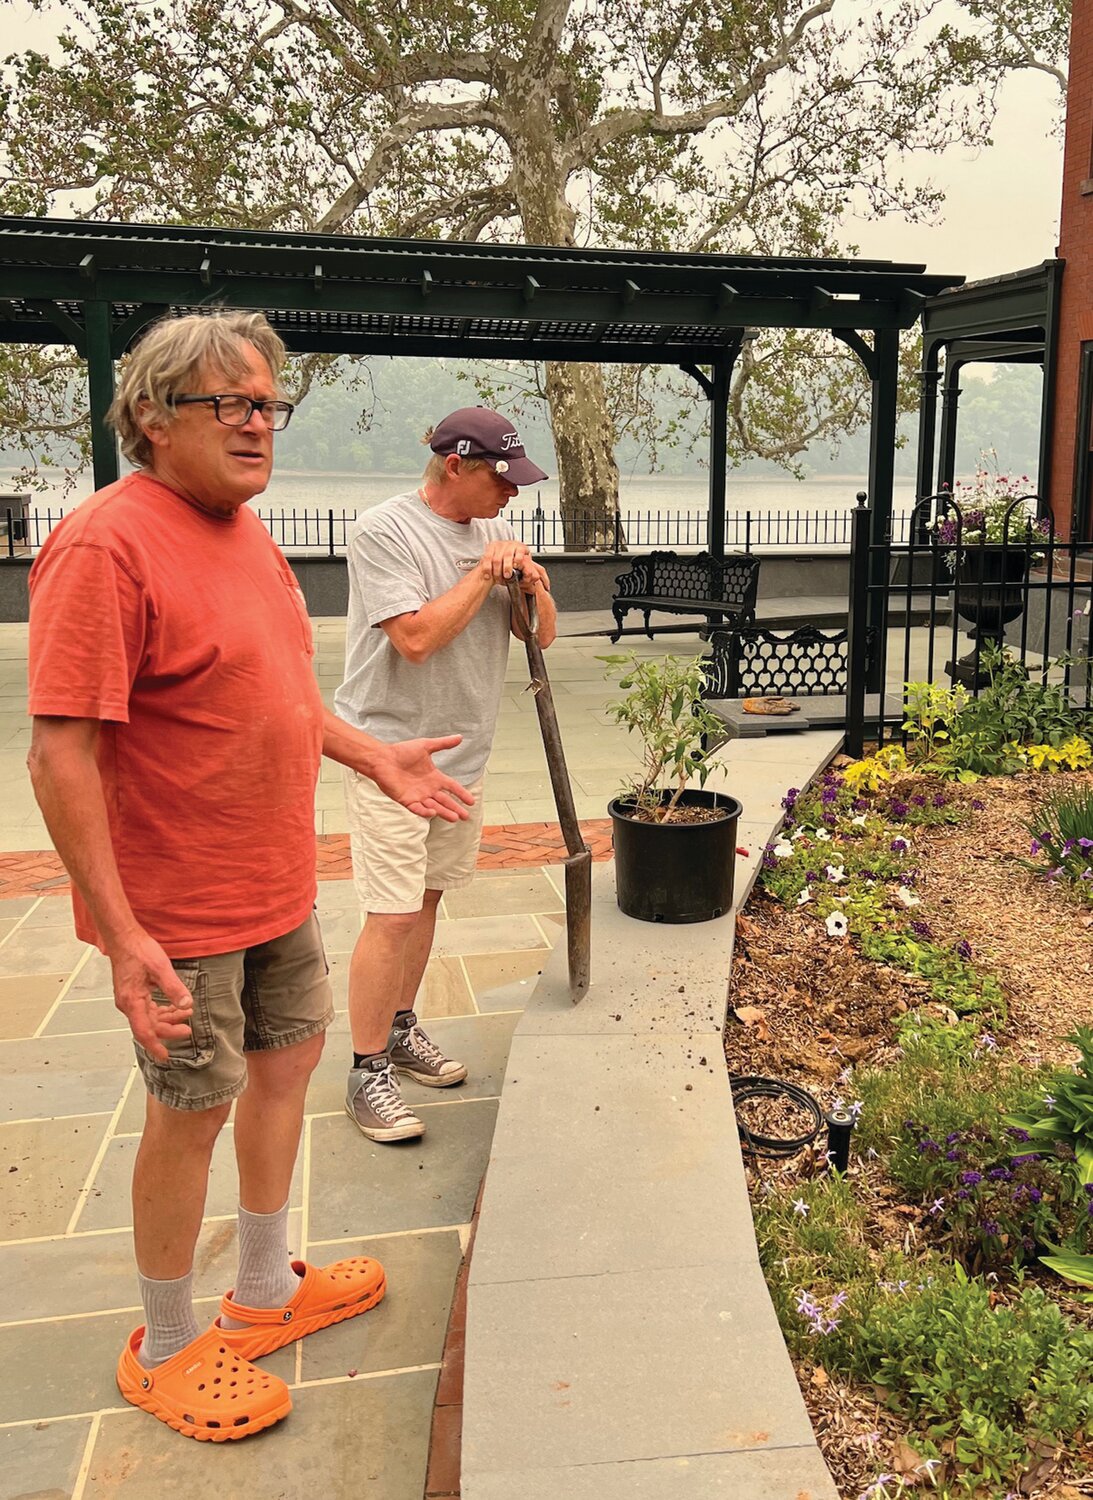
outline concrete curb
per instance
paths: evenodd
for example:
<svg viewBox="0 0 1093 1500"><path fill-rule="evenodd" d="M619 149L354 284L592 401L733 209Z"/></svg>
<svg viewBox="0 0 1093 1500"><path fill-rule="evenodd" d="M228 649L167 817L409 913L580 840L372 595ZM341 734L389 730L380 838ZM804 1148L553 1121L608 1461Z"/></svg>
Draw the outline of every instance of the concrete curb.
<svg viewBox="0 0 1093 1500"><path fill-rule="evenodd" d="M569 1002L563 945L555 949L513 1037L469 1281L464 1384L462 1500L653 1497L657 1500L746 1495L752 1500L838 1500L820 1455L760 1270L722 1047L734 923L727 919L691 926L648 926L623 916L615 904L612 866L594 873L593 982L580 1006ZM745 804L736 910L751 892L766 841L781 822L781 798L789 785L804 786L841 747L841 733L816 731L777 745L739 741L717 782Z"/></svg>

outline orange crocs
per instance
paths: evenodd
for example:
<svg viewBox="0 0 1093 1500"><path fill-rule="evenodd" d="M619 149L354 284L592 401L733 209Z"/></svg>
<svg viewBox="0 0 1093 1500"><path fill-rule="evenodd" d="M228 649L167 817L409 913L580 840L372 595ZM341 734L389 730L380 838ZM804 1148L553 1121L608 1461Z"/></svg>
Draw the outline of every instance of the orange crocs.
<svg viewBox="0 0 1093 1500"><path fill-rule="evenodd" d="M145 1332L141 1326L130 1335L117 1367L117 1386L126 1401L152 1414L183 1435L202 1441L222 1442L242 1438L271 1426L289 1414L292 1404L288 1386L277 1377L252 1365L229 1346L222 1330L213 1325L184 1348L162 1364L148 1370L136 1358Z"/></svg>
<svg viewBox="0 0 1093 1500"><path fill-rule="evenodd" d="M231 1291L222 1300L219 1315L248 1325L237 1329L218 1326L218 1333L224 1342L246 1359L256 1359L308 1334L358 1315L375 1306L385 1295L386 1281L382 1265L369 1257L351 1257L320 1268L302 1261L293 1261L292 1266L301 1279L300 1287L287 1304L273 1309L250 1308L233 1302Z"/></svg>

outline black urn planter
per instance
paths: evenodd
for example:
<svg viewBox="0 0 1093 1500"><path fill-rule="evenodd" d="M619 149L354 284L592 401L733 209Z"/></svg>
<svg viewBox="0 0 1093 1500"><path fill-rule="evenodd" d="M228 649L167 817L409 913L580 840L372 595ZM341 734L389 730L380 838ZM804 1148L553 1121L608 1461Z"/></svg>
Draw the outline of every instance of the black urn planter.
<svg viewBox="0 0 1093 1500"><path fill-rule="evenodd" d="M682 804L723 809L726 815L717 821L698 823L655 823L638 821L627 815L627 799L614 799L607 808L612 819L618 905L626 915L649 922L686 923L708 920L724 915L732 910L738 822L743 807L735 798L697 789L683 792ZM671 799L670 791L661 793L662 805Z"/></svg>
<svg viewBox="0 0 1093 1500"><path fill-rule="evenodd" d="M1031 552L1025 545L964 544L954 575L954 607L957 614L973 626L969 636L973 642L972 649L958 661L948 663L946 669L953 680L973 689L987 684L990 677L981 664L982 649L988 642L1003 646L1005 626L1020 617L1025 607Z"/></svg>

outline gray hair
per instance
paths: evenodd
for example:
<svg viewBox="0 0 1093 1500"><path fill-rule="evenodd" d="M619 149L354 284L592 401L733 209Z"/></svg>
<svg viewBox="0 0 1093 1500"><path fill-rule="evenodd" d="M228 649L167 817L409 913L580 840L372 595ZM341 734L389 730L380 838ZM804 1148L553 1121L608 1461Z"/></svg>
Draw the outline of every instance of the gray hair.
<svg viewBox="0 0 1093 1500"><path fill-rule="evenodd" d="M422 476L423 482L439 486L447 484L449 480L446 464L447 455L432 453L429 458ZM462 471L469 472L488 466L485 459L463 456L460 460ZM431 425L421 439L423 444L428 445L431 441L435 430Z"/></svg>
<svg viewBox="0 0 1093 1500"><path fill-rule="evenodd" d="M176 413L169 398L188 392L191 384L204 368L212 367L229 379L241 378L248 372L246 344L254 347L267 364L280 395L280 375L286 359L286 347L262 313L217 309L209 313L164 318L152 325L125 362L121 379L106 419L118 435L124 455L131 462L142 467L151 461L153 450L143 428L150 422L159 425L172 421Z"/></svg>

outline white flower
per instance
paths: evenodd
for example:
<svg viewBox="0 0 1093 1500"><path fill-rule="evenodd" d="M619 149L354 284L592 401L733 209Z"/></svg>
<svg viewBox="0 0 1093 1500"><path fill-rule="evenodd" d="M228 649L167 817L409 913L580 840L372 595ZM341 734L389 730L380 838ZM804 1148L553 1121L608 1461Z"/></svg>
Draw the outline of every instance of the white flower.
<svg viewBox="0 0 1093 1500"><path fill-rule="evenodd" d="M806 835L807 830L801 826L797 826L790 835L791 841L796 841Z"/></svg>
<svg viewBox="0 0 1093 1500"><path fill-rule="evenodd" d="M792 1205L794 1213L802 1217L807 1217L810 1211L810 1207L803 1199L799 1198Z"/></svg>
<svg viewBox="0 0 1093 1500"><path fill-rule="evenodd" d="M831 837L830 831L825 828L819 827L815 831L815 837L821 841L830 841Z"/></svg>
<svg viewBox="0 0 1093 1500"><path fill-rule="evenodd" d="M805 886L798 895L797 902L797 906L801 906L812 900L812 894L810 886Z"/></svg>
<svg viewBox="0 0 1093 1500"><path fill-rule="evenodd" d="M825 925L829 937L844 937L848 931L848 922L846 916L842 912L834 911L827 917Z"/></svg>
<svg viewBox="0 0 1093 1500"><path fill-rule="evenodd" d="M837 883L846 879L844 865L836 865L828 864L825 868L825 872L828 880Z"/></svg>
<svg viewBox="0 0 1093 1500"><path fill-rule="evenodd" d="M867 820L865 815L861 814L851 819L851 825L865 828Z"/></svg>
<svg viewBox="0 0 1093 1500"><path fill-rule="evenodd" d="M775 858L781 859L792 858L795 852L791 842L781 838L774 846L772 852Z"/></svg>
<svg viewBox="0 0 1093 1500"><path fill-rule="evenodd" d="M896 890L895 894L897 898L905 908L910 909L920 905L920 898L912 891L906 887L901 886Z"/></svg>

